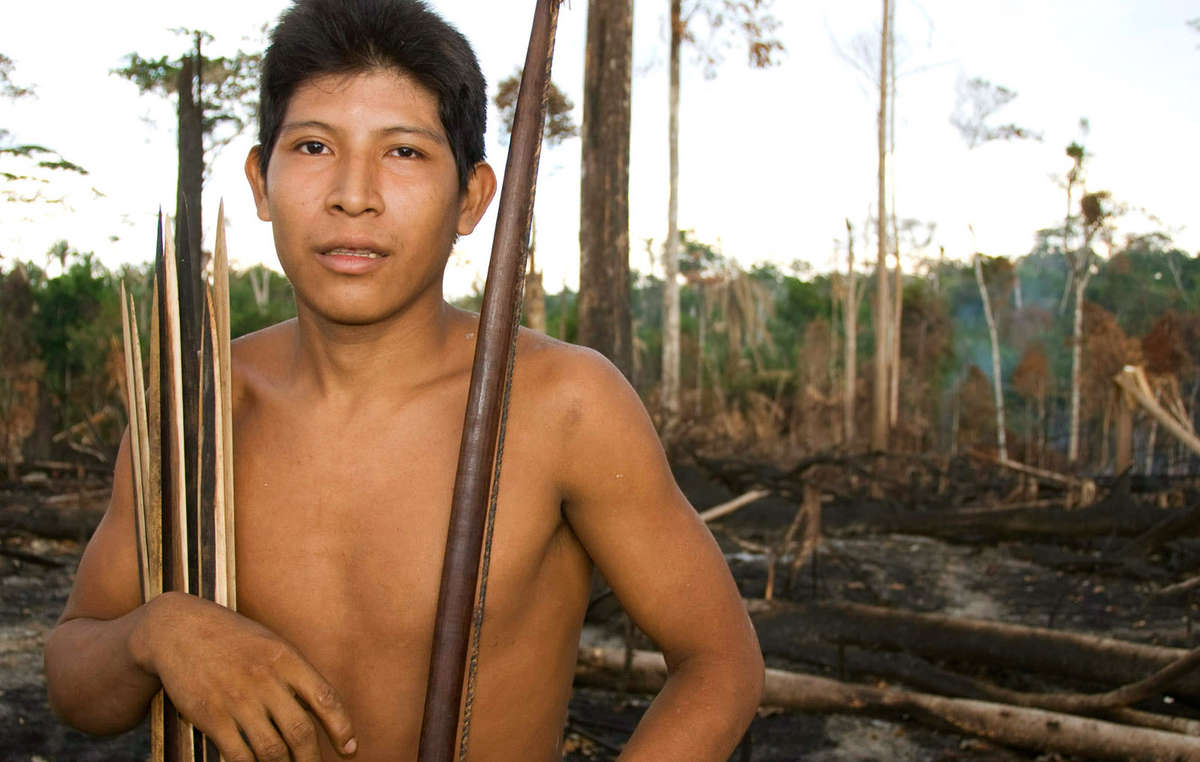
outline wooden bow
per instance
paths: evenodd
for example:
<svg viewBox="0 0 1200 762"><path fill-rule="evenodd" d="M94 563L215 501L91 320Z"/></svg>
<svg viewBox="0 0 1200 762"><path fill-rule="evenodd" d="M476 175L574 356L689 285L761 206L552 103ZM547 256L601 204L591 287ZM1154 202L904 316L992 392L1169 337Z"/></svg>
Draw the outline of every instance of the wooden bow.
<svg viewBox="0 0 1200 762"><path fill-rule="evenodd" d="M497 223L482 305L452 503L440 589L418 757L421 762L449 762L454 758L467 657L493 471L500 458L497 444L513 359L536 182L558 11L561 0L538 0L516 107L511 142L500 195ZM465 721L463 751L469 727Z"/></svg>

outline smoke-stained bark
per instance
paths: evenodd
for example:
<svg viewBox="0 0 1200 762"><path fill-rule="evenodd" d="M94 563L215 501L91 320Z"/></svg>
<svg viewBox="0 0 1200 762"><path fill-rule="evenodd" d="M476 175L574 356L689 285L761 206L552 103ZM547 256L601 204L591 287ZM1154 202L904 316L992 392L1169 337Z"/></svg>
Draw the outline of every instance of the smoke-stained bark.
<svg viewBox="0 0 1200 762"><path fill-rule="evenodd" d="M201 60L200 35L196 36L195 56L183 58L177 81L178 103L178 158L175 244L189 268L188 277L192 283L200 282L202 269L202 197L204 166L203 125L203 104L200 98L200 77L197 64ZM199 336L200 318L200 305L188 305L189 313L186 318L192 325L183 327L185 331Z"/></svg>
<svg viewBox="0 0 1200 762"><path fill-rule="evenodd" d="M584 83L580 233L581 263L579 303L579 341L605 354L629 378L633 368L629 265L628 199L631 109L633 0L610 0L589 4Z"/></svg>

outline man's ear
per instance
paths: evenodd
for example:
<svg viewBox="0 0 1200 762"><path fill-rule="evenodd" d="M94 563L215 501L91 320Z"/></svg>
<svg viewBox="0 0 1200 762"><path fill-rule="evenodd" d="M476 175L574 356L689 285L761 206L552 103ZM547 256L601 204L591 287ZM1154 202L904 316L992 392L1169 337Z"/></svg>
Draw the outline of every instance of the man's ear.
<svg viewBox="0 0 1200 762"><path fill-rule="evenodd" d="M487 209L495 192L497 183L494 171L487 162L480 161L473 168L466 191L462 195L456 233L460 235L467 235L471 233Z"/></svg>
<svg viewBox="0 0 1200 762"><path fill-rule="evenodd" d="M263 221L270 221L270 214L267 199L266 179L262 172L260 165L261 146L257 145L250 149L244 165L245 173L253 194L258 218Z"/></svg>

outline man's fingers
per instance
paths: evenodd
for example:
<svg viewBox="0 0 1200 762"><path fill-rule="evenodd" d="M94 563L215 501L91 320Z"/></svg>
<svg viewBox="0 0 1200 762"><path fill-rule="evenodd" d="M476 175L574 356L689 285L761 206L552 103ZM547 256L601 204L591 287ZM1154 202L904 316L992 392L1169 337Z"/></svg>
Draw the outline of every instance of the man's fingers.
<svg viewBox="0 0 1200 762"><path fill-rule="evenodd" d="M258 762L289 762L291 758L288 746L272 722L269 716L264 712L246 720L241 723L243 732L253 751L254 758Z"/></svg>
<svg viewBox="0 0 1200 762"><path fill-rule="evenodd" d="M220 727L206 731L206 735L216 744L221 753L224 762L255 762L255 754L244 740L236 724L229 720Z"/></svg>
<svg viewBox="0 0 1200 762"><path fill-rule="evenodd" d="M268 709L274 725L289 747L294 762L320 762L321 758L317 727L311 716L287 687L280 684L276 695L272 696Z"/></svg>
<svg viewBox="0 0 1200 762"><path fill-rule="evenodd" d="M298 697L303 701L322 724L329 736L333 746L339 753L345 756L353 754L358 749L350 718L340 697L332 686L310 667L306 663L302 668L298 669L290 682Z"/></svg>

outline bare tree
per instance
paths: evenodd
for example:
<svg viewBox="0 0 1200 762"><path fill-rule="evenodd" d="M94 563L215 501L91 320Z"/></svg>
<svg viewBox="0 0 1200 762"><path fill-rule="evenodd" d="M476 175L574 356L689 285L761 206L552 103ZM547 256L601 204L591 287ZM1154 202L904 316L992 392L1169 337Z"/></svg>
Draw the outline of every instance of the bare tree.
<svg viewBox="0 0 1200 762"><path fill-rule="evenodd" d="M773 0L690 0L685 6L684 0L669 0L670 51L669 116L668 134L669 154L669 179L668 230L664 253L662 402L670 423L680 412L680 326L678 193L679 155L678 151L681 53L685 41L696 48L710 75L722 58L720 45L724 40L716 35L721 29L731 27L741 32L746 42L749 64L757 69L773 65L775 55L783 51L782 43L772 36L779 23L768 11ZM702 18L714 35L702 45L695 30Z"/></svg>
<svg viewBox="0 0 1200 762"><path fill-rule="evenodd" d="M1108 191L1084 193L1080 201L1082 221L1082 241L1079 249L1067 252L1071 268L1074 290L1073 298L1072 365L1070 406L1070 430L1068 448L1068 461L1072 463L1077 461L1079 454L1080 397L1082 380L1083 309L1086 288L1091 278L1098 270L1097 256L1091 246L1097 235L1107 238L1110 234L1107 224L1113 213L1103 205L1110 199Z"/></svg>
<svg viewBox="0 0 1200 762"><path fill-rule="evenodd" d="M1096 255L1091 245L1097 234L1104 233L1107 238L1107 223L1111 216L1111 210L1103 208L1110 195L1106 192L1086 192L1085 166L1088 156L1085 147L1075 140L1066 149L1066 154L1073 162L1066 175L1067 212L1063 232L1063 249L1068 265L1068 280L1061 307L1065 305L1069 293L1073 299L1072 340L1072 365L1070 391L1070 415L1068 449L1068 462L1075 463L1079 456L1080 393L1082 375L1083 305L1086 288L1092 276L1097 270ZM1080 186L1080 239L1078 248L1072 247L1073 193L1076 186ZM1080 120L1081 133L1087 131L1087 120Z"/></svg>
<svg viewBox="0 0 1200 762"><path fill-rule="evenodd" d="M536 267L536 214L531 219L528 244L529 252L523 299L525 319L531 329L547 333L545 295L541 272ZM572 117L574 104L563 91L551 82L548 89L546 101L546 119L543 137L543 146L556 146L570 138L578 136L579 130ZM496 94L493 101L501 113L501 138L506 144L511 135L517 97L519 92L522 70L519 66L514 73L498 83Z"/></svg>
<svg viewBox="0 0 1200 762"><path fill-rule="evenodd" d="M582 148L580 243L581 253L580 293L578 298L579 342L602 352L629 378L633 371L632 328L629 281L629 252L628 205L632 71L633 0L610 0L589 4L585 58Z"/></svg>
<svg viewBox="0 0 1200 762"><path fill-rule="evenodd" d="M126 56L126 66L110 72L134 83L141 93L154 92L163 96L176 98L178 151L177 195L175 237L176 246L187 266L191 283L199 282L204 267L202 245L202 189L207 171L206 152L210 155L229 143L254 119L254 97L262 53L238 51L230 57L207 57L201 48L214 38L202 30L176 29L177 33L188 36L192 49L177 59L167 58L147 59L135 52ZM201 304L183 304L188 320L181 326L185 333L199 336Z"/></svg>
<svg viewBox="0 0 1200 762"><path fill-rule="evenodd" d="M1032 139L1040 141L1041 135L1017 124L1011 123L994 126L988 123L994 113L1018 97L1016 92L982 78L973 78L958 82L958 90L955 110L950 119L951 123L958 129L970 149L995 140Z"/></svg>
<svg viewBox="0 0 1200 762"><path fill-rule="evenodd" d="M851 222L847 217L845 221L847 232L847 270L846 281L842 296L843 300L844 328L844 366L843 419L844 442L848 447L855 437L855 399L857 383L857 316L862 294L862 289L858 281L854 266L854 234Z"/></svg>
<svg viewBox="0 0 1200 762"><path fill-rule="evenodd" d="M979 78L959 82L956 110L949 120L958 130L970 149L995 140L1029 139L1040 140L1040 135L1024 127L1011 123L994 127L988 123L995 112L1016 98L1016 92ZM999 341L994 312L983 271L981 254L977 249L973 252L974 268L989 333L992 359L993 385L997 431L997 450L1001 460L1007 461L1006 423L1003 386L1003 370L1000 359ZM974 231L972 226L971 233L974 242Z"/></svg>
<svg viewBox="0 0 1200 762"><path fill-rule="evenodd" d="M995 403L997 434L997 450L1000 461L1008 461L1003 386L1003 376L999 350L999 344L996 323L982 268L982 254L977 251L973 254L975 276L980 293L990 338L993 370L993 388Z"/></svg>
<svg viewBox="0 0 1200 762"><path fill-rule="evenodd" d="M874 397L871 448L876 451L887 449L889 432L888 409L888 369L890 356L889 331L891 312L888 295L888 271L886 259L887 249L886 170L889 80L888 76L889 52L893 37L891 27L892 10L890 0L883 0L883 18L879 57L880 65L879 84L880 102L878 114L878 168L876 294L874 311L876 339L875 344Z"/></svg>

